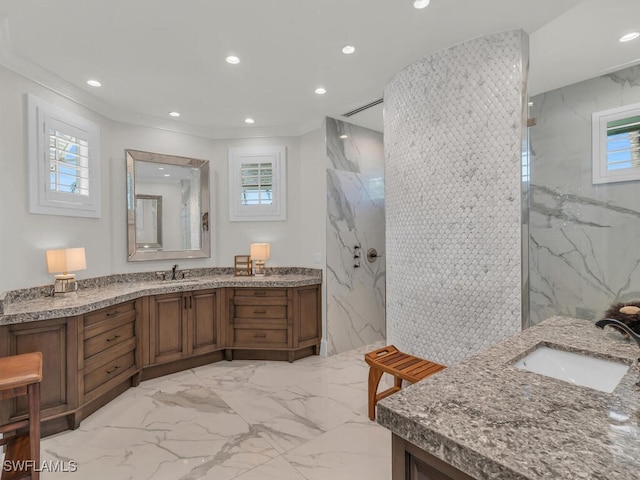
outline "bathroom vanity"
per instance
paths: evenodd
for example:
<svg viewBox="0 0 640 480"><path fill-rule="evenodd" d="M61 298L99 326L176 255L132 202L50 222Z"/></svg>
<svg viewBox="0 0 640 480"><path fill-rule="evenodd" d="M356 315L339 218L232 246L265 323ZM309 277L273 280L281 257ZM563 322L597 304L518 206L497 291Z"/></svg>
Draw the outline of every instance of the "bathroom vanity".
<svg viewBox="0 0 640 480"><path fill-rule="evenodd" d="M55 297L41 295L49 289L29 289L4 294L0 319L0 357L36 351L43 352L43 380L41 386L41 409L44 434L77 427L84 418L142 380L225 359L242 358L293 361L308 355L319 354L321 335L321 271L312 269L282 269L282 273L263 277L239 277L212 269L179 281L156 280L152 274L137 274L91 279L77 294ZM0 423L26 415L27 403L1 401L0 406Z"/></svg>
<svg viewBox="0 0 640 480"><path fill-rule="evenodd" d="M509 480L552 479L605 479L628 480L637 479L640 466L640 390L634 385L640 375L632 363L640 354L638 346L625 340L619 334L604 332L589 321L560 317L553 317L457 365L450 367L379 402L377 414L378 422L392 431L393 480L418 479L500 479ZM627 367L610 392L583 386L518 368L515 363L541 347L573 352L579 357L599 357ZM600 374L589 365L585 383L595 381Z"/></svg>

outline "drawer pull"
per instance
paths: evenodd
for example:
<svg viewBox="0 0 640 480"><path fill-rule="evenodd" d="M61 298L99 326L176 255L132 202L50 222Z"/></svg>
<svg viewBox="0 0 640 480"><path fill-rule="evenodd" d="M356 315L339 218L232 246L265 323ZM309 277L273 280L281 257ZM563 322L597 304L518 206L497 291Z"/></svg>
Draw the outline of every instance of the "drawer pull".
<svg viewBox="0 0 640 480"><path fill-rule="evenodd" d="M266 310L262 309L260 310L254 310L254 313L259 314L265 314L266 312Z"/></svg>
<svg viewBox="0 0 640 480"><path fill-rule="evenodd" d="M115 316L121 313L119 310L115 310L117 311L111 312L106 314L106 317L110 317Z"/></svg>
<svg viewBox="0 0 640 480"><path fill-rule="evenodd" d="M106 338L106 342L111 342L121 337L121 335L119 334L115 335L114 336L107 339Z"/></svg>
<svg viewBox="0 0 640 480"><path fill-rule="evenodd" d="M120 366L114 366L114 367L106 371L106 374L110 374L114 372L120 368Z"/></svg>
<svg viewBox="0 0 640 480"><path fill-rule="evenodd" d="M264 296L266 295L266 291L255 291L254 294L254 296Z"/></svg>
<svg viewBox="0 0 640 480"><path fill-rule="evenodd" d="M266 334L262 333L263 334L257 333L255 335L254 333L254 338L266 338Z"/></svg>

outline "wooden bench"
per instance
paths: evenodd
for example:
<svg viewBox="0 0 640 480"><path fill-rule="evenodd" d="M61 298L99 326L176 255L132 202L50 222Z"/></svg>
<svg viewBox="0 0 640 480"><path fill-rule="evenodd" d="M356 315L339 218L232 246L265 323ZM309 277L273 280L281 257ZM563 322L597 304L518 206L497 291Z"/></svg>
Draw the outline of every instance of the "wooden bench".
<svg viewBox="0 0 640 480"><path fill-rule="evenodd" d="M368 381L368 413L371 420L375 420L375 407L378 401L400 390L404 380L414 383L440 371L447 367L443 365L400 352L395 346L391 345L365 354L365 361L370 367ZM394 386L380 393L376 393L383 373L387 373L394 376Z"/></svg>

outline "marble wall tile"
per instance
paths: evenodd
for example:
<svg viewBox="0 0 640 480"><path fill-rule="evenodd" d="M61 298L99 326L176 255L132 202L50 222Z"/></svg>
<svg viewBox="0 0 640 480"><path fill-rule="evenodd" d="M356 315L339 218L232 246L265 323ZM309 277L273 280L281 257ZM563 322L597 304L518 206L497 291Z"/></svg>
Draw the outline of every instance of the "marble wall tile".
<svg viewBox="0 0 640 480"><path fill-rule="evenodd" d="M599 319L611 303L640 300L640 208L637 204L639 181L592 185L591 116L594 112L640 102L640 65L532 97L531 115L537 118L537 125L531 129L531 184L529 249L530 315L533 324L560 313L586 319Z"/></svg>
<svg viewBox="0 0 640 480"><path fill-rule="evenodd" d="M477 38L425 58L401 71L385 88L385 120L386 242L388 255L387 312L388 342L410 353L448 365L455 363L519 331L521 327L521 199L522 154L529 39L523 31L512 31Z"/></svg>
<svg viewBox="0 0 640 480"><path fill-rule="evenodd" d="M333 167L327 170L327 252L327 310L327 353L334 354L383 340L385 336L385 239L383 155L382 135L377 132L329 118L327 122L327 154ZM374 247L380 256L373 264L367 261L366 252ZM339 135L348 135L347 139L341 139ZM355 255L360 255L360 260L354 259Z"/></svg>

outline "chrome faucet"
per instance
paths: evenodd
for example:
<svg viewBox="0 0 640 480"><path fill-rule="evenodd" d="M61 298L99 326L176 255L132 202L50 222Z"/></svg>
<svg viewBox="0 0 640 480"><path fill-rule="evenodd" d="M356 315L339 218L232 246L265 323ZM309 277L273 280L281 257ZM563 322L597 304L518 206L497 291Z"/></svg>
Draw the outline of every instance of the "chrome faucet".
<svg viewBox="0 0 640 480"><path fill-rule="evenodd" d="M178 264L174 264L172 268L172 275L171 280L177 280L177 275L176 277L177 270L179 266Z"/></svg>
<svg viewBox="0 0 640 480"><path fill-rule="evenodd" d="M640 348L640 335L634 331L628 326L622 322L618 320L607 318L595 322L595 325L600 328L604 328L605 326L609 325L623 332L628 334L637 344Z"/></svg>

